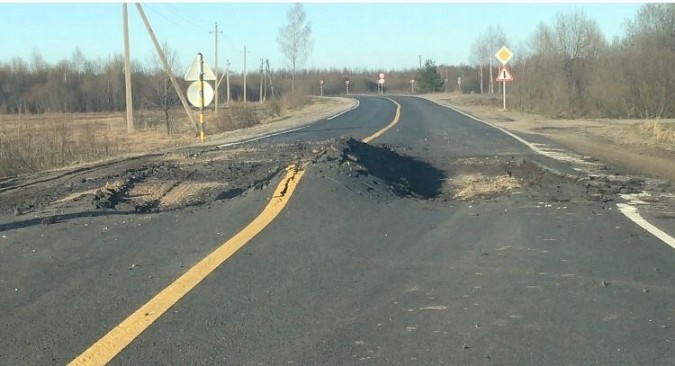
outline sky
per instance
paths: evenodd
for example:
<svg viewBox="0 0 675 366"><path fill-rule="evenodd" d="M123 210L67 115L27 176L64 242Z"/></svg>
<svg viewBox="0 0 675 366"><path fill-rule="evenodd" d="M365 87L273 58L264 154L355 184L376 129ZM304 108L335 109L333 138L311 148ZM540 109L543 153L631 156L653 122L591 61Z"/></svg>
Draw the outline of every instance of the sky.
<svg viewBox="0 0 675 366"><path fill-rule="evenodd" d="M419 55L424 60L430 59L439 64L458 65L471 63L471 46L489 25L501 26L508 39L507 45L516 56L526 51L526 45L539 23L551 24L557 14L580 10L597 23L607 40L623 35L626 21L634 18L641 3L411 3L335 3L311 2L302 4L312 28L313 49L302 68L344 68L388 71L418 67ZM227 59L233 72L242 72L244 61L243 48L247 48L247 70L259 69L261 58L268 59L272 69L289 67L276 40L279 28L287 24L286 12L293 3L149 2L141 5L160 43L166 42L178 55L179 64L185 71L200 51L210 66L215 65L215 22L219 28L219 69L223 69ZM29 61L36 50L50 64L71 59L74 49L79 48L87 59L95 60L123 54L122 3L100 3L0 3L0 63L7 63L16 57ZM128 3L131 51L132 59L146 65L150 64L155 51L135 4Z"/></svg>

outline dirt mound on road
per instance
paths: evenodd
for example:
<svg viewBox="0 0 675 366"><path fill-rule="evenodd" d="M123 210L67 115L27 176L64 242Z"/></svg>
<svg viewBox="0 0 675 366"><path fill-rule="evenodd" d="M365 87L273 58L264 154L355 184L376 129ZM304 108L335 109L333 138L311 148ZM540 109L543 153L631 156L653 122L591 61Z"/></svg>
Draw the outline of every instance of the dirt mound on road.
<svg viewBox="0 0 675 366"><path fill-rule="evenodd" d="M329 142L313 161L317 163L322 163L332 165L338 175L363 180L362 184L370 191L374 190L373 185L377 185L398 196L410 196L427 199L437 197L441 192L441 184L445 176L442 171L423 161L407 156L398 153L390 147L385 145L370 145L351 138L349 139L341 139Z"/></svg>
<svg viewBox="0 0 675 366"><path fill-rule="evenodd" d="M0 210L20 216L31 213L40 215L113 210L120 213L142 213L172 210L242 196L252 189L263 189L290 164L305 164L316 165L318 170L333 169L340 180L361 179L360 187L378 186L382 193L428 199L442 195L442 186L445 176L442 171L423 161L399 154L388 146L366 144L353 139L340 138L314 143L301 143L279 144L261 142L241 147L216 147L192 148L166 155L156 155L85 170L66 173L50 178L36 178L1 192Z"/></svg>
<svg viewBox="0 0 675 366"><path fill-rule="evenodd" d="M4 217L0 230L21 227L38 222L43 218L58 218L47 222L59 222L68 218L112 213L123 214L162 212L244 196L251 190L264 189L290 164L307 165L312 174L339 184L364 196L413 198L445 201L487 199L535 189L548 192L552 200L565 200L575 195L571 192L565 193L564 185L582 187L593 199L605 202L620 194L640 192L646 182L609 175L577 177L562 176L522 158L493 156L449 160L438 166L397 151L406 148L377 144L367 144L348 137L313 143L292 143L280 144L259 142L240 147L213 147L191 148L165 155L160 154L109 163L102 166L63 172L57 175L22 178L0 191L0 212L17 218Z"/></svg>

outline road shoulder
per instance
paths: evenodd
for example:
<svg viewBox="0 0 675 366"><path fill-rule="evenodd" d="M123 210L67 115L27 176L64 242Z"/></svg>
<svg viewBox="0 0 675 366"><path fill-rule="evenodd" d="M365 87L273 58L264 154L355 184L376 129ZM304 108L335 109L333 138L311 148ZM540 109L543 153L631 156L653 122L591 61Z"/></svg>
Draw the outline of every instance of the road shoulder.
<svg viewBox="0 0 675 366"><path fill-rule="evenodd" d="M508 110L504 111L497 107L481 105L470 105L469 101L457 95L449 94L433 94L419 96L442 105L454 108L514 133L542 136L576 153L618 166L633 173L641 173L656 178L665 179L675 184L675 145L666 143L654 143L649 136L640 134L639 130L646 121L634 120L587 119L555 119L542 116ZM675 121L665 120L662 123L675 123Z"/></svg>

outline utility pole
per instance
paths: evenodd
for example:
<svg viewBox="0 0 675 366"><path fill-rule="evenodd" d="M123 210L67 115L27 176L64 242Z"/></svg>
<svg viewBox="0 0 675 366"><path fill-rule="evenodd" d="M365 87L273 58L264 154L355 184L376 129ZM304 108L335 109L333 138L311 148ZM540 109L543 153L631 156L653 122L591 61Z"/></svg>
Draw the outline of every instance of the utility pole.
<svg viewBox="0 0 675 366"><path fill-rule="evenodd" d="M272 80L272 75L270 69L270 64L268 59L265 60L266 68L266 73L268 77L270 91L271 93L271 97L274 98L274 88ZM267 94L267 90L265 90L265 97Z"/></svg>
<svg viewBox="0 0 675 366"><path fill-rule="evenodd" d="M267 83L266 81L267 73L265 68L263 71L263 87L262 91L263 95L262 94L263 102L266 102L267 90ZM261 59L261 68L264 68L265 62L265 60Z"/></svg>
<svg viewBox="0 0 675 366"><path fill-rule="evenodd" d="M226 60L226 66L225 73L221 75L220 79L218 80L218 84L219 86L222 82L222 78L226 78L227 98L227 102L226 100L228 107L230 104L231 99L230 96L230 91L229 72L229 68L230 64L229 60Z"/></svg>
<svg viewBox="0 0 675 366"><path fill-rule="evenodd" d="M199 132L198 127L194 120L188 103L172 71L171 66L168 62L156 37L142 8L141 3L136 3L136 6L142 19L155 47L156 51L159 56L170 79L179 98L180 99L188 118L196 132Z"/></svg>
<svg viewBox="0 0 675 366"><path fill-rule="evenodd" d="M245 105L247 102L247 81L246 62L246 54L248 53L245 44L244 47L243 52L244 58L243 75L244 79L243 84L243 99Z"/></svg>
<svg viewBox="0 0 675 366"><path fill-rule="evenodd" d="M218 69L218 34L223 32L218 30L218 26L216 21L215 26L215 31L210 31L209 34L215 34L215 77L216 77L214 97L215 97L215 115L218 116L219 100L219 96L218 92L219 88Z"/></svg>
<svg viewBox="0 0 675 366"><path fill-rule="evenodd" d="M264 59L261 58L260 61L260 82L259 97L259 101L261 105L264 101L263 94L264 74Z"/></svg>
<svg viewBox="0 0 675 366"><path fill-rule="evenodd" d="M226 77L227 97L227 103L229 107L231 99L230 94L230 84L229 69L230 63L228 59L226 62Z"/></svg>
<svg viewBox="0 0 675 366"><path fill-rule="evenodd" d="M128 19L128 12L127 3L123 3L123 22L124 44L124 54L125 76L126 107L127 117L127 133L130 134L134 132L132 96L131 69L129 40Z"/></svg>
<svg viewBox="0 0 675 366"><path fill-rule="evenodd" d="M423 68L422 67L422 65L421 54L418 55L419 63L419 69Z"/></svg>

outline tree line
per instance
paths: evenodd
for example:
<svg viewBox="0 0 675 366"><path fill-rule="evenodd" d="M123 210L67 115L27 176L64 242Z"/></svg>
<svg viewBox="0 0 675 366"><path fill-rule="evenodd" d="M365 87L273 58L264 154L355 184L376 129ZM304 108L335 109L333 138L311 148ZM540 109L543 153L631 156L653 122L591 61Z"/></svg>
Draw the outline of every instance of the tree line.
<svg viewBox="0 0 675 366"><path fill-rule="evenodd" d="M477 38L471 50L472 65L438 65L429 59L421 69L381 70L351 69L301 69L295 79L297 64L305 58L312 42L279 45L291 62L291 69L274 69L264 85L276 87L273 97L297 89L300 94L346 95L349 80L349 93L377 93L379 73L386 74L385 93L457 92L462 93L497 94L500 87L495 81L498 64L493 54L503 45L508 45L517 55L508 65L516 80L508 86L509 106L524 111L554 116L632 118L675 117L675 72L670 71L675 62L675 4L651 3L642 6L634 18L627 22L624 36L608 42L600 31L598 24L579 11L557 15L552 22L539 24L527 45L509 45L502 29L491 25L485 33ZM124 64L122 55L113 56L106 60L89 60L77 48L70 59L49 66L36 50L27 62L17 57L0 65L0 113L118 112L125 109ZM158 61L154 60L149 66L142 66L137 60L132 63L133 103L136 108L158 108L166 111L178 105L177 97ZM280 30L280 38L284 32L299 33L304 40L309 37L308 25L301 9L296 6L289 11L289 24L297 23L294 31ZM247 100L252 101L260 100L258 84L262 75L252 72L248 74ZM231 75L231 94L234 101L243 99L242 74ZM165 45L165 51L176 72L180 63L176 54ZM225 96L221 85L221 103ZM187 82L181 80L182 86L187 88Z"/></svg>
<svg viewBox="0 0 675 366"><path fill-rule="evenodd" d="M508 64L516 80L507 87L511 106L517 109L551 116L570 117L595 117L628 118L675 117L675 73L671 70L675 62L675 4L663 3L652 3L641 6L634 19L628 20L624 36L608 41L602 34L597 23L579 11L558 14L552 22L540 24L534 32L524 54ZM472 55L481 69L485 67L485 55L492 57L501 45L487 44L486 39L504 38L501 28L488 28L486 33L475 41Z"/></svg>
<svg viewBox="0 0 675 366"><path fill-rule="evenodd" d="M105 60L89 60L77 48L70 59L51 65L44 62L36 50L29 62L17 57L0 66L0 114L19 114L109 112L125 111L124 61L122 55L117 55ZM458 90L457 78L462 78L462 89L467 92L478 85L473 66L437 66L429 59L423 69L379 70L355 69L306 69L299 72L295 82L293 70L278 69L265 76L265 87L269 88L271 78L275 97L290 92L293 87L300 93L319 95L321 91L320 81L324 80L323 95L343 95L347 93L345 81L349 81L349 94L364 93L376 93L378 76L383 71L386 75L385 92L390 93L412 93L410 80L425 78L426 73L432 73L434 88L428 90L424 81L417 83L414 92L446 91L453 92ZM165 110L179 106L179 100L158 60L152 60L146 67L134 59L132 66L133 103L136 108ZM260 101L260 70L253 70L247 74L247 101ZM165 44L163 48L184 91L189 83L181 79L184 72L176 54ZM231 75L231 97L234 102L243 100L243 76L238 73ZM225 81L220 84L220 103L226 102ZM446 86L443 78L449 80Z"/></svg>

